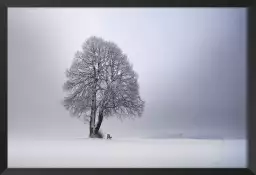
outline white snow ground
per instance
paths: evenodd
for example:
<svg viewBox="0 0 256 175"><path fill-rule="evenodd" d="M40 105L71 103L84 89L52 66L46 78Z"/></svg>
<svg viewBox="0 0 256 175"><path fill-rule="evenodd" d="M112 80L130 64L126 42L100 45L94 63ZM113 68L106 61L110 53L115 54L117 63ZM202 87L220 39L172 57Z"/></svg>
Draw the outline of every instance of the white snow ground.
<svg viewBox="0 0 256 175"><path fill-rule="evenodd" d="M247 168L247 143L245 139L228 140L206 139L137 139L133 138L121 139L103 140L80 138L74 139L52 139L48 140L44 139L40 140L16 139L8 139L8 167L11 168L126 168L180 168Z"/></svg>

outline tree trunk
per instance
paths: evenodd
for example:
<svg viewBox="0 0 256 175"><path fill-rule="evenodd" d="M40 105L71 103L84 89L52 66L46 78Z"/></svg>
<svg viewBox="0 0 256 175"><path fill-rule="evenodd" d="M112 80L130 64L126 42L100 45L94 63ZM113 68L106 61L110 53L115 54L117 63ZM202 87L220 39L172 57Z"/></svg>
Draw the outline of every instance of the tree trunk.
<svg viewBox="0 0 256 175"><path fill-rule="evenodd" d="M103 119L103 111L100 111L99 114L99 116L97 124L95 128L95 132L94 130L95 134L98 134L98 132L101 126Z"/></svg>
<svg viewBox="0 0 256 175"><path fill-rule="evenodd" d="M95 128L95 124L96 110L96 88L97 80L95 66L94 68L94 76L95 78L93 87L92 104L91 112L90 123L90 133L89 137L93 137L95 132L94 133Z"/></svg>
<svg viewBox="0 0 256 175"><path fill-rule="evenodd" d="M92 99L92 107L91 111L90 124L90 135L88 136L92 137L94 134L95 123L96 111L96 92L94 92Z"/></svg>
<svg viewBox="0 0 256 175"><path fill-rule="evenodd" d="M89 137L92 137L94 132L93 133L94 124L93 126L92 114L91 116L89 130Z"/></svg>

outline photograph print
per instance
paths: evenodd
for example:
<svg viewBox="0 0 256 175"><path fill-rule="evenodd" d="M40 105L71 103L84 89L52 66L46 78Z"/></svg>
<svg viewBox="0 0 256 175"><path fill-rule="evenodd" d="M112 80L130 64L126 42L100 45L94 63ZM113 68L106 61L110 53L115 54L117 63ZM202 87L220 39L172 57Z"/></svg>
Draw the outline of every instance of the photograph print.
<svg viewBox="0 0 256 175"><path fill-rule="evenodd" d="M8 168L247 168L246 100L247 16L247 8L19 8L9 7L8 13Z"/></svg>

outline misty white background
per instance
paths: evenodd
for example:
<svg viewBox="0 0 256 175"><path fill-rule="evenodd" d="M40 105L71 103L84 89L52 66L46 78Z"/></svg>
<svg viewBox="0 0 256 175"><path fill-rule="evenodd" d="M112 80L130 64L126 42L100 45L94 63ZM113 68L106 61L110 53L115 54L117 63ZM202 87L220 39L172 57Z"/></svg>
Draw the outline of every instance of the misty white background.
<svg viewBox="0 0 256 175"><path fill-rule="evenodd" d="M139 76L140 92L142 99L146 101L144 114L140 119L119 121L115 118L103 121L102 130L120 138L131 137L149 137L166 133L181 134L188 137L221 138L246 138L246 16L246 8L124 8L8 8L8 139L13 141L22 140L28 141L59 138L79 138L88 136L88 125L70 116L61 104L65 94L62 89L62 85L66 81L65 70L70 67L73 58L76 51L81 49L83 42L92 35L101 37L114 42L128 55L129 59Z"/></svg>

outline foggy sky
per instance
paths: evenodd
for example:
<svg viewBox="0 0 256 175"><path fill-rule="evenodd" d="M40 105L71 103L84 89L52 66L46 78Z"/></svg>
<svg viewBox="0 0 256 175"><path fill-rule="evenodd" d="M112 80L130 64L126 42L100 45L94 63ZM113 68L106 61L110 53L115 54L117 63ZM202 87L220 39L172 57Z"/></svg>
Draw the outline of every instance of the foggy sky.
<svg viewBox="0 0 256 175"><path fill-rule="evenodd" d="M234 136L245 136L246 104L246 8L240 8L113 8L8 8L8 136L16 138L57 137L81 137L88 136L88 126L76 118L72 118L61 104L65 94L61 88L66 79L64 72L71 65L75 52L81 49L83 42L89 37L93 35L115 42L127 55L135 70L139 76L140 92L142 99L146 101L144 114L140 119L120 121L114 118L103 121L102 130L120 136L131 136L140 133L152 134L168 130L175 133L203 133L207 135Z"/></svg>

